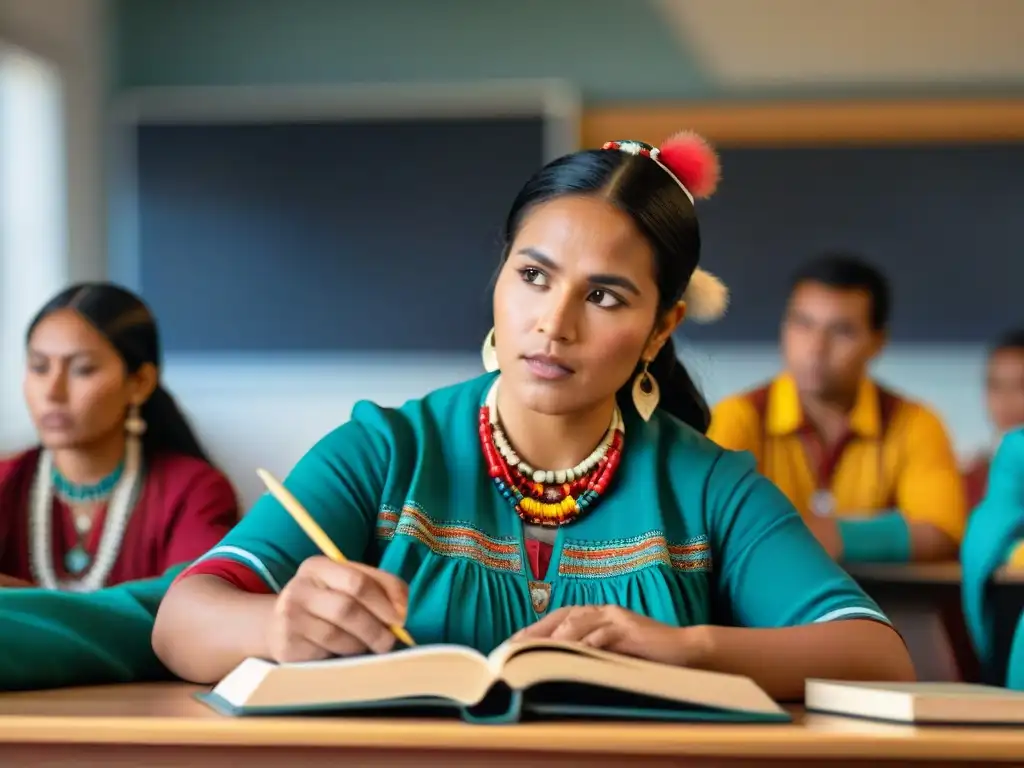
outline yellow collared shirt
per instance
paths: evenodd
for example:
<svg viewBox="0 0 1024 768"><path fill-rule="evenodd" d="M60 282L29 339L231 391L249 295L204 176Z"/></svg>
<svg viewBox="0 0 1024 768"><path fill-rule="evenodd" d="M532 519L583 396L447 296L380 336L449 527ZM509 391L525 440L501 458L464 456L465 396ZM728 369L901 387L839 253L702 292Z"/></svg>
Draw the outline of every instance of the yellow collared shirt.
<svg viewBox="0 0 1024 768"><path fill-rule="evenodd" d="M817 474L808 459L802 434L805 426L795 381L785 373L761 388L729 397L714 407L708 437L726 449L750 451L757 459L759 471L775 483L805 517L811 514L812 497L819 490L828 490L834 499L834 514L851 518L897 508L910 522L930 522L958 542L962 539L966 517L966 501L961 475L951 442L939 417L926 406L891 393L865 378L849 418L851 437L837 460L828 489L820 489Z"/></svg>

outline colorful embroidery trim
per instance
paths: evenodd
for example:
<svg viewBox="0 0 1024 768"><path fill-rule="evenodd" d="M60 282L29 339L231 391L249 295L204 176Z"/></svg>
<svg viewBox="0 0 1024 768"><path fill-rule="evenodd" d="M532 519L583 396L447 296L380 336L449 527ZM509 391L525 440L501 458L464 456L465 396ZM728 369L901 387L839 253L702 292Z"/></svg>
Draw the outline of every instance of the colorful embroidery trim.
<svg viewBox="0 0 1024 768"><path fill-rule="evenodd" d="M466 558L477 562L491 569L518 573L522 572L522 561L519 543L514 537L492 537L465 523L439 523L432 520L419 508L412 504L406 504L399 514L394 508L384 507L378 512L377 531L379 538L391 540L397 535L405 535L416 539L441 556Z"/></svg>
<svg viewBox="0 0 1024 768"><path fill-rule="evenodd" d="M559 575L580 578L604 578L626 574L659 565L668 566L675 570L690 572L706 572L711 570L711 552L706 536L699 536L680 543L669 544L664 535L657 531L634 538L602 542L565 542L559 564Z"/></svg>
<svg viewBox="0 0 1024 768"><path fill-rule="evenodd" d="M387 540L392 538L400 518L401 511L393 507L386 506L382 506L378 512L376 527L376 534L378 538Z"/></svg>

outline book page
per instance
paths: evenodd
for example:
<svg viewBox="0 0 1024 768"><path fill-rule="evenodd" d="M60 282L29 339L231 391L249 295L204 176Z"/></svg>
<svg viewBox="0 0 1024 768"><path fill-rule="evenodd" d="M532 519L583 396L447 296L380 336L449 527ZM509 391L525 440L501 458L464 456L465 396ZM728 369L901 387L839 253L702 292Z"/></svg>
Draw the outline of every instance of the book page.
<svg viewBox="0 0 1024 768"><path fill-rule="evenodd" d="M849 689L921 696L932 696L978 698L1009 698L1020 699L1024 698L1024 692L978 684L947 682L866 682L810 679L806 682L807 687L838 686Z"/></svg>
<svg viewBox="0 0 1024 768"><path fill-rule="evenodd" d="M451 645L427 645L384 654L277 665L260 660L248 659L220 682L213 692L236 707L302 707L380 702L401 698L439 697L468 705L478 703L493 685L496 678L484 657L473 649Z"/></svg>
<svg viewBox="0 0 1024 768"><path fill-rule="evenodd" d="M509 660L516 656L537 651L546 650L577 654L596 659L603 659L611 662L628 664L635 660L629 657L597 649L578 643L545 639L537 640L515 641L509 640L497 647L488 657L489 666L494 670L496 677L500 677L502 669Z"/></svg>
<svg viewBox="0 0 1024 768"><path fill-rule="evenodd" d="M776 714L785 711L750 679L745 677L672 666L589 648L580 644L551 641L540 641L500 647L490 658L491 667L500 665L502 677L510 687L523 690L537 684L556 681L582 683L613 688L680 703L731 710Z"/></svg>

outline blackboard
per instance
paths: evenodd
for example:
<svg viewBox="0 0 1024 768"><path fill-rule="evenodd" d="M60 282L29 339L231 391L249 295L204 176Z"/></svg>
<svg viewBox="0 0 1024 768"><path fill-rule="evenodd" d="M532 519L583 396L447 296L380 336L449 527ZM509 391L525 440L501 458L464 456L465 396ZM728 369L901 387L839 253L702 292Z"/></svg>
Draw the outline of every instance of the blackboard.
<svg viewBox="0 0 1024 768"><path fill-rule="evenodd" d="M470 352L478 350L491 321L489 283L499 261L501 226L516 192L545 159L542 117L281 123L145 124L134 128L137 286L159 319L166 350L172 353Z"/></svg>
<svg viewBox="0 0 1024 768"><path fill-rule="evenodd" d="M1024 323L1024 250L1024 143L983 146L919 146L722 149L722 181L714 198L697 204L702 230L702 266L722 277L732 288L732 304L727 319L711 326L685 325L686 337L701 341L775 342L792 272L804 261L827 249L857 250L889 276L893 291L892 340L918 343L987 342L1006 327Z"/></svg>
<svg viewBox="0 0 1024 768"><path fill-rule="evenodd" d="M544 120L538 117L242 124L153 124L135 128L138 287L157 313L169 352L475 352L490 322L489 284L497 264L502 223L515 192L544 159ZM1024 145L754 148L722 149L723 179L715 198L698 202L703 241L702 265L723 277L733 292L727 319L709 326L686 323L683 334L694 341L775 342L792 272L805 260L829 248L859 251L889 276L894 294L892 340L919 343L987 342L1006 327L1022 324L1024 173Z"/></svg>

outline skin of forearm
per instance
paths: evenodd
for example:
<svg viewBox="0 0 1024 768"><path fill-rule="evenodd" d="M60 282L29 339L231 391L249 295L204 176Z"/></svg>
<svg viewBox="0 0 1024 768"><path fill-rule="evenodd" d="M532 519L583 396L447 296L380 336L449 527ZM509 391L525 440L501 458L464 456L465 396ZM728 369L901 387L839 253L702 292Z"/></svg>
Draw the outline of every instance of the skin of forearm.
<svg viewBox="0 0 1024 768"><path fill-rule="evenodd" d="M217 682L247 657L268 658L267 633L276 601L276 595L257 595L241 591L216 576L197 574L181 581L173 586L161 604L153 630L153 649L164 665L182 679L203 684L211 684Z"/></svg>
<svg viewBox="0 0 1024 768"><path fill-rule="evenodd" d="M703 627L703 640L695 644L700 648L690 665L703 669L747 676L756 682L773 698L780 701L798 701L803 699L805 682L809 678L873 681L915 681L915 672L907 650L898 634L888 626L874 620L849 620L782 628L747 628L712 626Z"/></svg>

